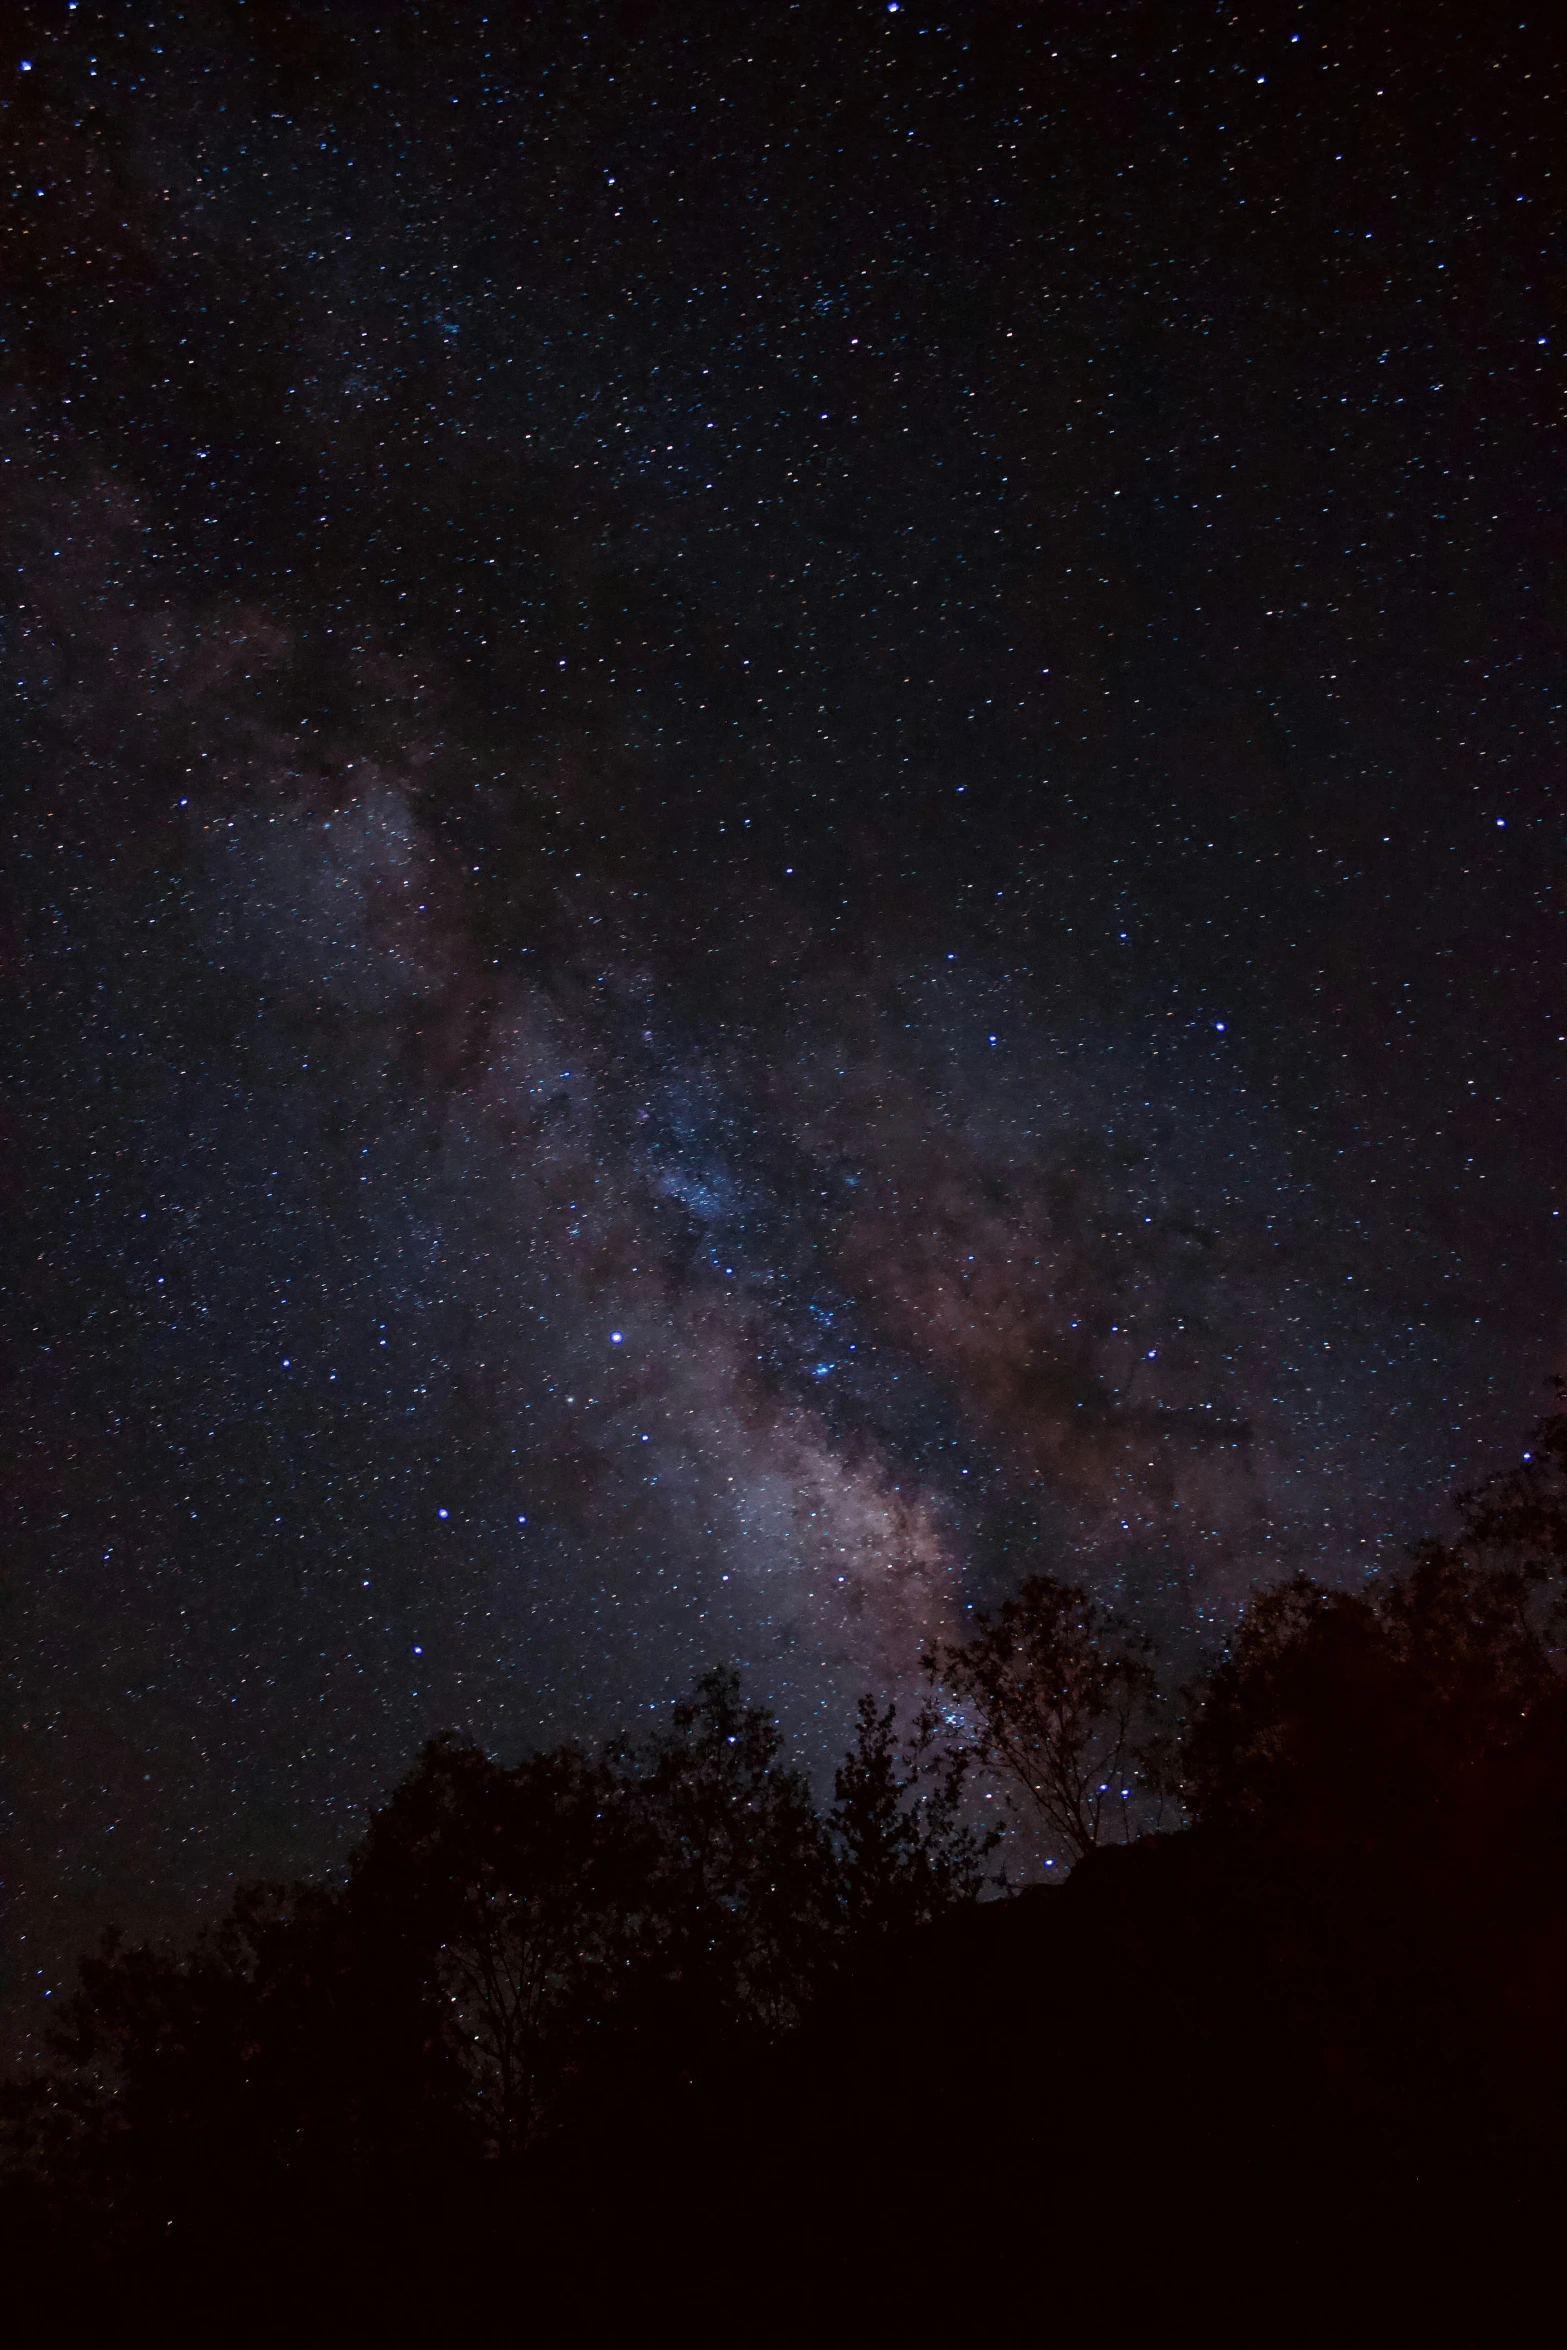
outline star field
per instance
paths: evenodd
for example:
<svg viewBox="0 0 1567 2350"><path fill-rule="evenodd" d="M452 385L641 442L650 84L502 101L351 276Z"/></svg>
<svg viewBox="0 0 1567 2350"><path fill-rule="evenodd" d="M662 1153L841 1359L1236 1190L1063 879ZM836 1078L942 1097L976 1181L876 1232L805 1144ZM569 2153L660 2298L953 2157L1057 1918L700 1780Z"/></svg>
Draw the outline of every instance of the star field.
<svg viewBox="0 0 1567 2350"><path fill-rule="evenodd" d="M1385 31L1356 7L751 8L64 6L12 10L0 67L13 284L5 439L8 1086L7 1348L10 2012L26 2032L100 1922L182 1930L242 1877L328 1866L430 1733L453 1724L508 1755L656 1714L710 1661L733 1657L815 1768L840 1751L859 1690L910 1687L920 1647L1048 1559L1181 1649L1219 1638L1255 1582L1296 1568L1351 1581L1439 1522L1451 1488L1509 1456L1563 1355L1563 953L1556 321L1547 269L1560 56L1540 25L1454 5Z"/></svg>

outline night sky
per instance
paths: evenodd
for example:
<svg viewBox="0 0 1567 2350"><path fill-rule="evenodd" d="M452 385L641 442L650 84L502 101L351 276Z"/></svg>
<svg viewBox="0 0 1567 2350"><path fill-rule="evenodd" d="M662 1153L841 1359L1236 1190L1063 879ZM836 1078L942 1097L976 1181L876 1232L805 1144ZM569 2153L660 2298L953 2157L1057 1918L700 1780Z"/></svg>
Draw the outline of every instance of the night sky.
<svg viewBox="0 0 1567 2350"><path fill-rule="evenodd" d="M451 1724L503 1754L653 1721L704 1665L731 1657L814 1770L842 1749L858 1691L913 1689L919 1649L1040 1566L1085 1582L1193 1661L1257 1583L1298 1568L1350 1583L1447 1519L1452 1488L1513 1456L1567 1352L1560 651L1558 317L1545 249L1559 226L1560 51L1539 10L1175 5L290 6L49 4L5 10L0 76L7 201L4 1268L9 2015L28 2032L101 1922L186 1933L242 1879L331 1866L430 1733Z"/></svg>

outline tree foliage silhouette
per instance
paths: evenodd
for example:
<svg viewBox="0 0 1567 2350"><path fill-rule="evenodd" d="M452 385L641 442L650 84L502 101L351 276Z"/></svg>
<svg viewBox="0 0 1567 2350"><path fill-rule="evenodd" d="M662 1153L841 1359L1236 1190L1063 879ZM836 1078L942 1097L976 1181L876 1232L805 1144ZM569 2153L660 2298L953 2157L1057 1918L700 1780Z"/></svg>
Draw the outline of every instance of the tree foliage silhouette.
<svg viewBox="0 0 1567 2350"><path fill-rule="evenodd" d="M781 1733L767 1710L744 1703L738 1672L722 1666L708 1671L673 1709L669 1727L643 1753L623 1746L616 1752L657 1851L653 1882L660 1972L727 2017L771 2033L797 2019L806 1994L810 1952L824 1929L825 1848L807 1780L781 1759Z"/></svg>
<svg viewBox="0 0 1567 2350"><path fill-rule="evenodd" d="M1520 1462L1458 1496L1463 1523L1458 1547L1466 1552L1497 1556L1536 1589L1549 1588L1556 1600L1555 1623L1561 1625L1561 1584L1567 1572L1567 1380L1555 1379L1557 1408L1536 1423Z"/></svg>
<svg viewBox="0 0 1567 2350"><path fill-rule="evenodd" d="M946 1739L937 1709L922 1707L905 1739L898 1738L896 1704L880 1708L868 1694L858 1701L855 1742L834 1774L834 1801L824 1820L834 1864L834 1886L842 1929L850 1943L931 1923L949 1908L976 1900L989 1880L985 1863L1002 1838L999 1825L980 1831L964 1819L964 1798L974 1754Z"/></svg>
<svg viewBox="0 0 1567 2350"><path fill-rule="evenodd" d="M312 2241L324 2266L380 2224L439 2233L486 2179L541 2210L553 2177L572 2183L550 2208L591 2231L612 2152L622 2168L622 2219L657 2177L781 2209L769 2128L793 2128L794 2159L829 2135L865 2148L912 2126L934 2083L955 2106L987 2192L1039 2196L1041 2099L1074 2097L1052 2142L1091 2137L1153 2094L1191 2105L1193 2163L1215 2175L1272 2120L1330 2165L1369 2145L1393 2168L1484 2148L1492 2166L1567 2165L1567 2041L1557 1993L1567 1934L1567 1693L1555 1647L1567 1543L1567 1414L1555 1414L1516 1468L1465 1499L1458 1537L1348 1591L1299 1577L1256 1595L1174 1740L1164 1739L1151 1650L1082 1591L1041 1573L925 1664L932 1694L912 1715L868 1695L823 1802L728 1666L707 1672L650 1738L500 1761L450 1737L432 1741L374 1818L340 1883L244 1889L183 1954L102 1940L54 2032L54 2067L0 2096L10 2243L32 2230L91 2265L177 2243L210 2247L218 2268ZM1011 1787L1077 1862L1068 1892L980 1906L1001 1883L989 1775ZM1127 1842L1160 1787L1177 1787L1193 1829ZM855 2075L865 2043L901 2072ZM1078 2063L1060 2032L1097 2018ZM1013 2050L1027 2077L1009 2105Z"/></svg>
<svg viewBox="0 0 1567 2350"><path fill-rule="evenodd" d="M1427 1545L1390 1586L1361 1594L1330 1590L1303 1575L1259 1595L1240 1623L1227 1657L1214 1670L1184 1755L1188 1797L1200 1819L1280 1823L1287 1813L1321 1815L1334 1837L1409 1839L1458 1797L1461 1782L1485 1756L1517 1738L1530 1706L1558 1685L1549 1650L1532 1608L1533 1580L1517 1566L1483 1564L1441 1545Z"/></svg>
<svg viewBox="0 0 1567 2350"><path fill-rule="evenodd" d="M361 1930L402 1948L438 2021L469 2111L488 2151L517 2154L539 2125L589 2015L614 1997L625 1972L645 1950L658 1848L647 1822L616 1772L568 1748L540 1754L507 1771L478 1750L438 1738L376 1819L353 1867L346 1902Z"/></svg>
<svg viewBox="0 0 1567 2350"><path fill-rule="evenodd" d="M925 1672L964 1709L979 1757L1008 1776L1075 1858L1099 1846L1115 1822L1117 1834L1129 1834L1129 1801L1141 1775L1141 1741L1148 1733L1154 1682L1146 1645L1077 1587L1035 1574L991 1616L980 1616L976 1635L965 1643L938 1646L925 1653Z"/></svg>

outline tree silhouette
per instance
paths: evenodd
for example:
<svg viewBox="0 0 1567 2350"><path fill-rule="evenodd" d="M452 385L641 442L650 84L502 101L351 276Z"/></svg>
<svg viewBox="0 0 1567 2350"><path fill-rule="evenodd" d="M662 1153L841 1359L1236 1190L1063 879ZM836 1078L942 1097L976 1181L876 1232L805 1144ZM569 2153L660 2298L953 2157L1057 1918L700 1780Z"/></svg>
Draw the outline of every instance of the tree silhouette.
<svg viewBox="0 0 1567 2350"><path fill-rule="evenodd" d="M806 1999L812 1952L823 1931L827 1868L822 1831L805 1777L780 1759L781 1737L772 1715L743 1701L738 1672L719 1666L700 1677L691 1696L674 1706L670 1727L641 1752L624 1746L615 1753L657 1849L651 1893L656 1909L657 1965L666 1979L679 1979L686 1997L709 2000L717 2011L770 2034L798 2019Z"/></svg>
<svg viewBox="0 0 1567 2350"><path fill-rule="evenodd" d="M835 1772L833 1803L825 1817L838 1911L848 1944L928 1923L955 1905L976 1900L988 1881L985 1862L1001 1838L999 1826L979 1832L964 1820L964 1793L972 1752L943 1738L941 1717L933 1706L921 1708L905 1741L898 1738L896 1703L880 1708L868 1694L858 1701L855 1741Z"/></svg>
<svg viewBox="0 0 1567 2350"><path fill-rule="evenodd" d="M59 2160L68 2123L76 2194L98 2213L107 2245L177 2225L189 2245L267 2233L285 2205L325 2228L334 2212L365 2209L397 2178L425 2177L463 2156L466 2140L454 2068L435 2028L438 2019L400 1945L367 1947L339 1891L250 1887L239 1890L225 1915L183 1956L126 1943L110 1932L81 1964L78 1986L53 2037L57 2069L33 2117L44 2158Z"/></svg>
<svg viewBox="0 0 1567 2350"><path fill-rule="evenodd" d="M1531 1705L1558 1685L1532 1602L1536 1580L1525 1567L1485 1563L1435 1543L1417 1551L1406 1574L1363 1595L1330 1590L1302 1575L1259 1595L1242 1619L1228 1655L1213 1672L1184 1756L1188 1795L1199 1819L1278 1824L1310 1813L1334 1841L1399 1840L1406 1845L1461 1799L1463 1781L1487 1755L1517 1739Z"/></svg>
<svg viewBox="0 0 1567 2350"><path fill-rule="evenodd" d="M1487 1556L1476 1544L1460 1549L1432 1543L1415 1551L1409 1569L1373 1601L1394 1656L1413 1678L1418 1698L1449 1761L1468 1760L1516 1738L1527 1708L1556 1684L1540 1601L1543 1575L1532 1563Z"/></svg>
<svg viewBox="0 0 1567 2350"><path fill-rule="evenodd" d="M451 1737L431 1742L373 1820L341 1883L244 1889L183 1954L103 1940L54 2033L55 2068L0 2095L3 2247L37 2241L104 2277L258 2277L282 2256L319 2280L389 2244L423 2243L434 2308L466 2254L512 2279L515 2245L570 2298L610 2231L648 2256L700 2201L709 2240L745 2282L751 2242L783 2244L790 2182L829 2141L867 2155L843 2224L865 2248L901 2225L905 2260L918 2252L895 2167L872 2157L922 2126L934 2088L963 2145L967 2221L1055 2210L1059 2251L1094 2200L1071 2166L1099 2175L1130 2122L1192 2173L1194 2214L1248 2187L1261 2144L1302 2183L1358 2163L1361 2181L1491 2172L1558 2188L1567 2159L1567 2046L1558 1993L1567 1933L1567 1694L1550 1641L1562 1416L1524 1462L1470 1500L1459 1543L1421 1547L1399 1575L1338 1591L1303 1576L1258 1594L1162 1762L1150 1650L1078 1589L1033 1576L964 1642L928 1653L933 1695L911 1718L867 1695L825 1803L785 1756L777 1723L726 1666L706 1673L648 1740L499 1761ZM983 1903L998 1830L979 1825L970 1772L982 1760L1007 1777L1077 1860L1068 1897ZM1177 1773L1193 1830L1132 1840L1133 1800Z"/></svg>
<svg viewBox="0 0 1567 2350"><path fill-rule="evenodd" d="M1199 1820L1241 1822L1276 1815L1304 1775L1333 1771L1375 1705L1366 1683L1386 1670L1385 1644L1373 1609L1363 1598L1325 1588L1303 1574L1260 1594L1240 1621L1228 1654L1213 1672L1183 1756L1187 1793Z"/></svg>
<svg viewBox="0 0 1567 2350"><path fill-rule="evenodd" d="M520 2152L546 2113L569 2058L570 2041L616 1992L621 1975L643 1948L655 1849L647 1827L615 1772L567 1747L539 1755L507 1771L476 1749L437 1738L374 1822L352 1873L348 1905L362 1929L402 1943L434 2000L469 2111L489 2152L510 2157Z"/></svg>
<svg viewBox="0 0 1567 2350"><path fill-rule="evenodd" d="M1462 1518L1459 1548L1504 1562L1535 1587L1556 1587L1558 1629L1561 1621L1561 1585L1567 1573L1567 1380L1555 1380L1559 1407L1536 1423L1519 1463L1457 1496Z"/></svg>
<svg viewBox="0 0 1567 2350"><path fill-rule="evenodd" d="M1140 1777L1140 1750L1155 1689L1146 1645L1078 1588L1041 1574L1030 1578L991 1616L980 1616L978 1633L966 1643L932 1648L923 1660L931 1682L948 1690L969 1716L977 1752L1018 1786L1075 1858L1100 1845L1114 1819L1123 1838L1130 1833L1129 1798Z"/></svg>

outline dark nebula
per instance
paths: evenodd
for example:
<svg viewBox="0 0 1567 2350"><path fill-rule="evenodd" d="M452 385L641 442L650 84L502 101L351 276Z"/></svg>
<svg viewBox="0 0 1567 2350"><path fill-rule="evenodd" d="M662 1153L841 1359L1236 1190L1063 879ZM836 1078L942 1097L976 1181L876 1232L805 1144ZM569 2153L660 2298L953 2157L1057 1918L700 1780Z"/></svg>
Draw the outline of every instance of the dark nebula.
<svg viewBox="0 0 1567 2350"><path fill-rule="evenodd" d="M433 1729L453 1724L506 1756L658 1714L705 1664L733 1658L815 1767L841 1749L857 1692L911 1686L920 1647L1041 1563L1089 1583L1178 1649L1219 1637L1254 1584L1297 1567L1349 1582L1440 1525L1451 1488L1509 1458L1564 1353L1563 910L1555 324L1543 250L1558 219L1559 47L1495 9L1290 6L554 6L51 5L5 12L3 102L11 298L5 423L8 1199L5 1223L10 2014L25 2035L100 1922L184 1932L241 1878L328 1867Z"/></svg>

